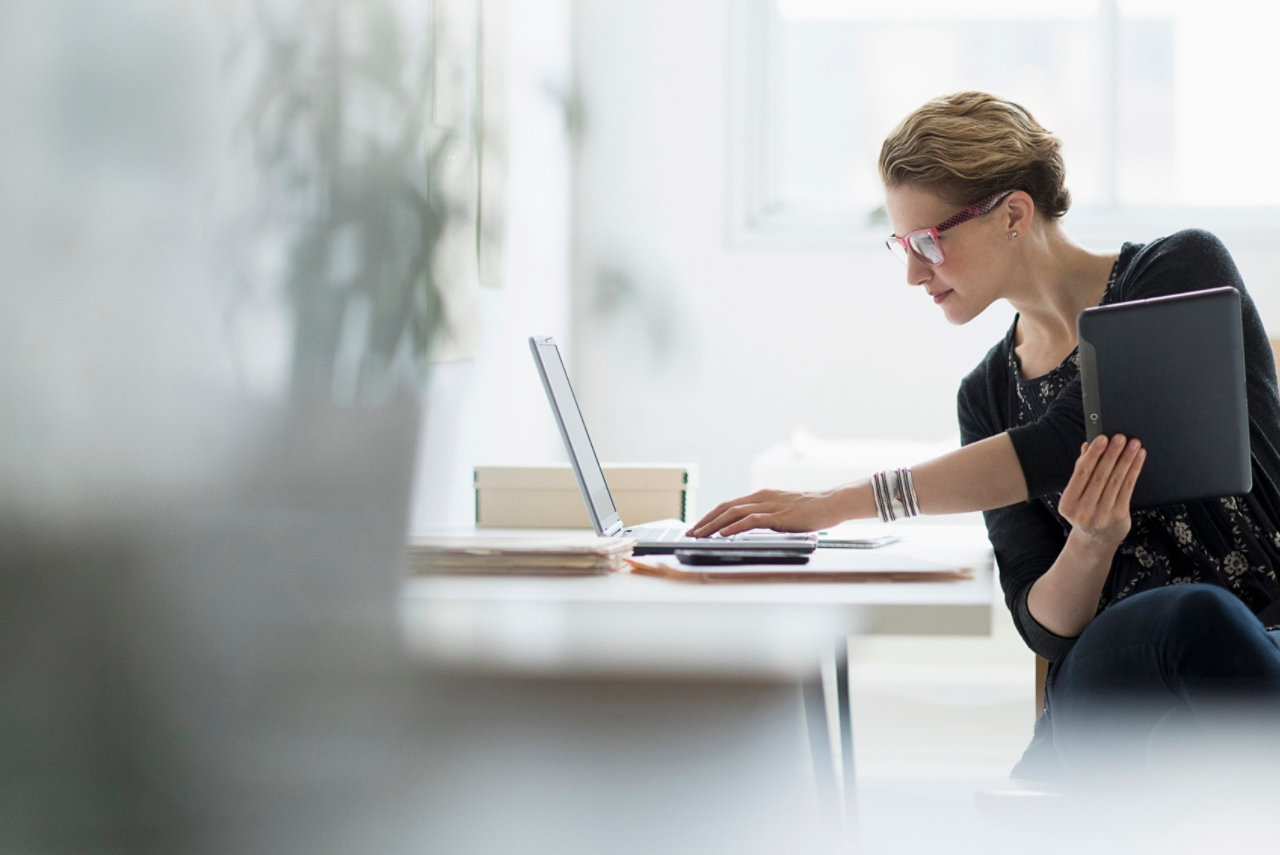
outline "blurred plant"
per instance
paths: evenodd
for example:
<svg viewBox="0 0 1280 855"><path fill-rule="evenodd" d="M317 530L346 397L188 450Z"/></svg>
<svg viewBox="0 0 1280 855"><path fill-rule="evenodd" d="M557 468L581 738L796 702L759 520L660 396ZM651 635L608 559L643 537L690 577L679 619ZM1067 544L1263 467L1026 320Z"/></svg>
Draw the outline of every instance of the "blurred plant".
<svg viewBox="0 0 1280 855"><path fill-rule="evenodd" d="M245 86L238 129L247 139L255 190L247 241L281 242L286 254L266 277L283 284L293 328L289 390L293 399L376 404L422 381L433 335L444 320L444 305L432 260L452 210L440 192L431 192L439 160L426 128L434 77L429 48L429 4L389 0L228 0L223 7L233 19L225 72ZM260 261L261 253L247 252L237 277L244 293L258 289L262 271L244 268Z"/></svg>
<svg viewBox="0 0 1280 855"><path fill-rule="evenodd" d="M583 327L594 331L606 324L639 332L641 344L655 361L671 361L680 342L689 333L680 328L682 313L671 297L669 288L663 288L662 278L626 259L614 256L592 261L581 261L578 275L581 286L579 306L589 319L582 322ZM579 83L564 85L548 83L543 86L545 94L557 105L576 160L580 160L591 128L586 99ZM606 338L613 338L616 329L604 334Z"/></svg>
<svg viewBox="0 0 1280 855"><path fill-rule="evenodd" d="M639 331L652 359L662 361L670 359L682 339L689 334L679 308L668 298L669 288L660 288L656 275L643 276L629 266L618 263L600 265L586 279L588 290L585 309L593 316L593 327L602 324L625 324Z"/></svg>

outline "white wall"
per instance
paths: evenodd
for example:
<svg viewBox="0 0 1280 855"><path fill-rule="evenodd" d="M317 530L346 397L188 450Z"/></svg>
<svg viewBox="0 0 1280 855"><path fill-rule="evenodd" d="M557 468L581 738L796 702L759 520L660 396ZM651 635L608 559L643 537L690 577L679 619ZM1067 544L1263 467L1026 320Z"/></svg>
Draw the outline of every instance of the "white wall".
<svg viewBox="0 0 1280 855"><path fill-rule="evenodd" d="M570 146L558 94L568 91L570 83L570 10L568 0L540 0L539 4L510 3L508 96L509 110L508 240L505 281L500 289L480 289L480 355L474 359L436 366L431 378L418 463L416 496L410 530L441 524L465 524L475 519L471 472L476 464L557 460L564 455L525 340L531 333L565 334L569 326Z"/></svg>
<svg viewBox="0 0 1280 855"><path fill-rule="evenodd" d="M741 251L726 247L726 2L713 0L578 0L574 36L587 128L576 166L575 334L570 370L602 460L691 460L701 465L700 508L747 490L749 458L801 425L827 437L942 438L956 433L954 399L958 382L1007 328L1013 313L1000 305L965 327L950 327L919 289L906 287L902 267L872 238L864 250L830 253ZM613 313L592 311L600 270L626 269L649 300L670 315L658 328L671 339L665 352L654 352L642 313L630 307ZM1280 330L1280 257L1266 244L1237 245L1224 233L1267 320ZM1118 247L1121 237L1104 235L1085 244L1100 249ZM1128 239L1144 240L1154 235L1126 233Z"/></svg>

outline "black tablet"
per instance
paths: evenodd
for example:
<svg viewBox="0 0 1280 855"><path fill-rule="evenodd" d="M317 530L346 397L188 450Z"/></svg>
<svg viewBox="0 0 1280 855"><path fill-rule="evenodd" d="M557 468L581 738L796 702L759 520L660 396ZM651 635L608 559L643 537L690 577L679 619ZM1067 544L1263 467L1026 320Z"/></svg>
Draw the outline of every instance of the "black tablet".
<svg viewBox="0 0 1280 855"><path fill-rule="evenodd" d="M1232 287L1223 287L1170 296L1105 305L1083 311L1077 321L1086 438L1119 433L1141 440L1148 456L1135 488L1132 508L1145 508L1245 493L1252 487L1240 293Z"/></svg>

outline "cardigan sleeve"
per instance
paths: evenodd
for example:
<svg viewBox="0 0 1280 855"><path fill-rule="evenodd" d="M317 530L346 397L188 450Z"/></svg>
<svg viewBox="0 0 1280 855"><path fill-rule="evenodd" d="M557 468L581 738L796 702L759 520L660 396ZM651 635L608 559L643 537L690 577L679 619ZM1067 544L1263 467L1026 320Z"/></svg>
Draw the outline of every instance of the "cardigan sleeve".
<svg viewBox="0 0 1280 855"><path fill-rule="evenodd" d="M1061 525L1038 500L1030 500L983 512L983 516L995 556L1002 591L1016 628L1030 650L1051 661L1062 658L1075 640L1056 635L1037 622L1026 607L1027 595L1032 585L1054 562L1065 543L1066 535ZM996 368L1003 360L990 358L964 381L958 396L958 413L962 446L1002 432L997 407L1002 385Z"/></svg>

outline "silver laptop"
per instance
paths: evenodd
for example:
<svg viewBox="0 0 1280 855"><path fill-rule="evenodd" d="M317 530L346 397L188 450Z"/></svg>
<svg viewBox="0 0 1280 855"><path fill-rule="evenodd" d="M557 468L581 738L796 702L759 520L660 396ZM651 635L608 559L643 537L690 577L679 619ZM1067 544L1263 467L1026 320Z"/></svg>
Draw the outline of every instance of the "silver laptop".
<svg viewBox="0 0 1280 855"><path fill-rule="evenodd" d="M531 349L596 534L602 536L636 538L635 554L664 554L680 550L703 549L809 553L815 549L818 540L815 534L788 534L769 531L754 531L728 537L691 538L684 534L686 526L654 523L628 527L620 519L570 383L557 343L548 336L531 336L529 340Z"/></svg>

